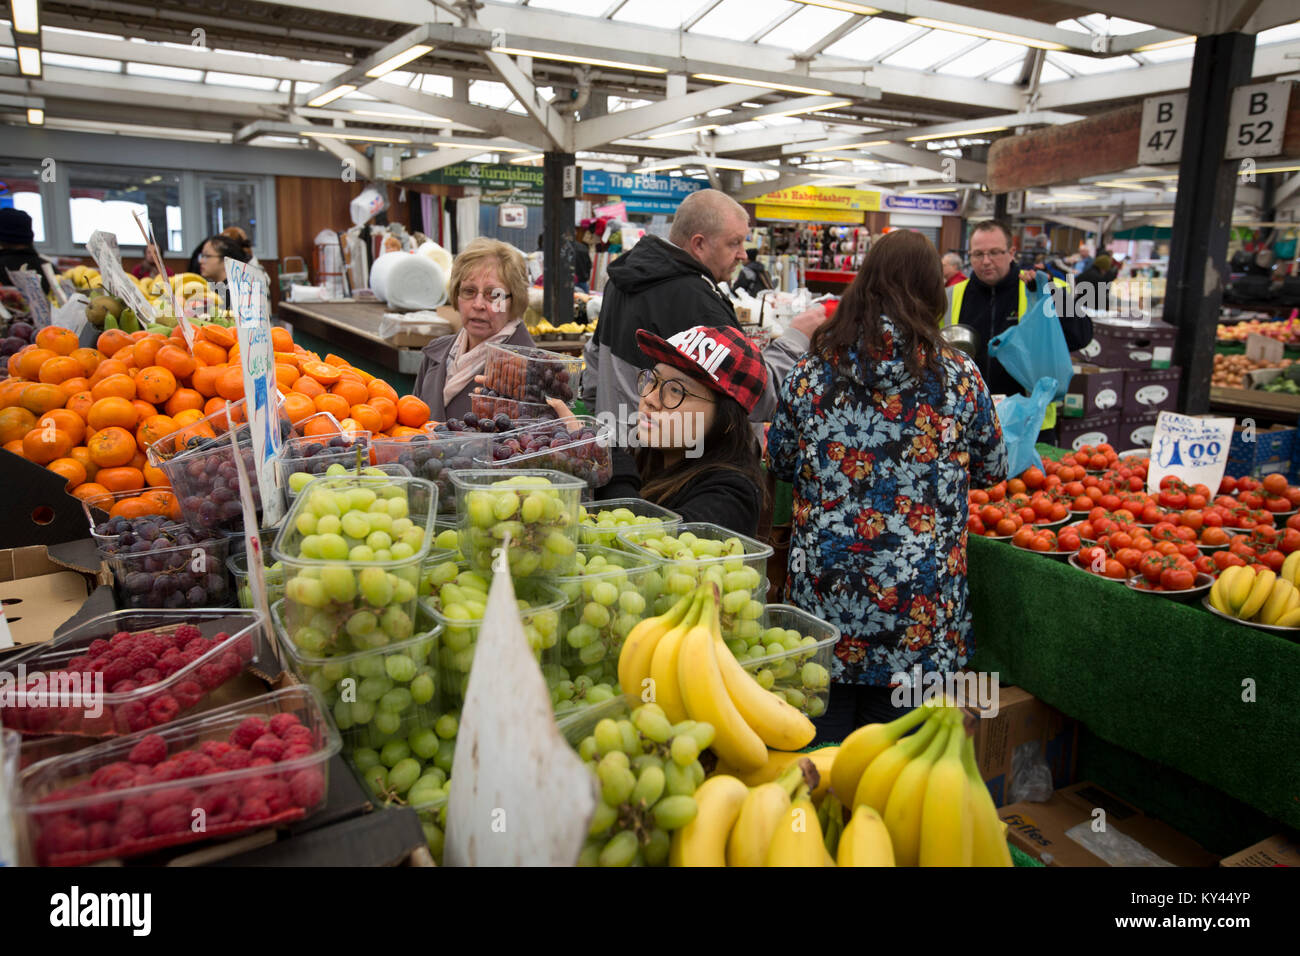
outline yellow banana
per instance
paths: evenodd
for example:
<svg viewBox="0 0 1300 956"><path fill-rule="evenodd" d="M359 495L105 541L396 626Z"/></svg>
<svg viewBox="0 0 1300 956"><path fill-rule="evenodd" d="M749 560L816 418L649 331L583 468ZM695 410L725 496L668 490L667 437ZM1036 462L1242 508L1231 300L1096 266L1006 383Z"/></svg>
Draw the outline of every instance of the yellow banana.
<svg viewBox="0 0 1300 956"><path fill-rule="evenodd" d="M714 586L708 585L709 594L703 601L702 613L709 616L708 627L692 627L684 639L678 657L678 681L685 709L690 719L707 722L715 728L715 736L711 746L718 756L741 771L755 770L766 762L767 750L762 740L743 718L728 694L719 668L716 644L712 631L717 626L718 606Z"/></svg>
<svg viewBox="0 0 1300 956"><path fill-rule="evenodd" d="M819 749L809 753L795 753L769 749L767 762L756 770L745 772L736 770L720 760L713 773L735 776L749 788L775 780L790 766L804 759L811 760L818 774L818 783L811 791L814 802L818 803L830 790L832 765L839 750L839 745Z"/></svg>
<svg viewBox="0 0 1300 956"><path fill-rule="evenodd" d="M830 784L832 790L846 806L852 804L862 774L875 758L898 739L930 715L930 708L920 707L887 724L876 723L859 727L847 736L841 745L830 772Z"/></svg>
<svg viewBox="0 0 1300 956"><path fill-rule="evenodd" d="M643 691L643 681L648 678L655 647L665 634L681 621L692 605L695 596L693 592L684 596L665 613L656 617L646 618L633 627L625 640L619 656L618 673L620 687L625 694L639 698Z"/></svg>
<svg viewBox="0 0 1300 956"><path fill-rule="evenodd" d="M747 786L736 778L728 775L714 775L701 784L694 795L697 806L696 816L684 827L674 832L669 857L670 865L682 867L722 867L727 865L726 854L728 838L744 803L750 792Z"/></svg>
<svg viewBox="0 0 1300 956"><path fill-rule="evenodd" d="M1224 592L1231 613L1235 616L1240 616L1240 612L1250 595L1255 578L1254 567L1249 565L1245 565L1237 567L1229 582L1225 583Z"/></svg>
<svg viewBox="0 0 1300 956"><path fill-rule="evenodd" d="M1238 617L1243 620L1253 620L1264 605L1273 587L1276 577L1275 572L1267 568L1259 568L1256 572L1248 597L1238 610Z"/></svg>
<svg viewBox="0 0 1300 956"><path fill-rule="evenodd" d="M1222 613L1231 615L1231 612L1227 605L1222 592L1229 568L1220 573L1214 582L1209 593L1209 600L1212 607Z"/></svg>
<svg viewBox="0 0 1300 956"><path fill-rule="evenodd" d="M1278 575L1269 594L1267 599L1259 612L1259 619L1262 623L1271 625L1284 614L1291 598L1296 592L1294 585L1283 576Z"/></svg>
<svg viewBox="0 0 1300 956"><path fill-rule="evenodd" d="M929 718L913 735L905 737L883 751L868 766L860 778L851 806L867 805L883 815L891 789L907 763L923 751L940 728L943 711L930 710Z"/></svg>
<svg viewBox="0 0 1300 956"><path fill-rule="evenodd" d="M683 639L689 632L702 626L698 622L699 616L697 603L682 623L668 632L656 645L649 672L655 702L661 706L672 724L688 719L678 681L678 658Z"/></svg>
<svg viewBox="0 0 1300 956"><path fill-rule="evenodd" d="M967 736L958 710L945 750L929 773L925 788L920 822L918 865L925 867L969 867L972 861L973 845L973 821L970 805L970 784L961 760L961 753Z"/></svg>
<svg viewBox="0 0 1300 956"><path fill-rule="evenodd" d="M854 811L851 819L841 835L837 855L837 864L842 867L893 867L895 863L891 840L883 820L875 810L861 804Z"/></svg>
<svg viewBox="0 0 1300 956"><path fill-rule="evenodd" d="M1288 580L1294 586L1300 587L1300 550L1289 553L1285 559L1279 575Z"/></svg>
<svg viewBox="0 0 1300 956"><path fill-rule="evenodd" d="M1295 609L1289 611L1276 621L1274 626L1285 627L1300 627L1300 606Z"/></svg>
<svg viewBox="0 0 1300 956"><path fill-rule="evenodd" d="M940 719L942 725L927 749L903 768L890 791L883 818L890 834L897 866L918 866L919 859L921 828L925 791L932 768L942 753L951 735L951 711L947 711Z"/></svg>
<svg viewBox="0 0 1300 956"><path fill-rule="evenodd" d="M969 790L972 813L972 854L971 865L978 867L1008 867L1013 866L1005 835L1006 826L999 818L991 796L979 772L972 738L967 737L963 744L961 759L970 786Z"/></svg>
<svg viewBox="0 0 1300 956"><path fill-rule="evenodd" d="M828 856L815 808L805 789L781 815L767 851L765 865L769 867L824 867Z"/></svg>
<svg viewBox="0 0 1300 956"><path fill-rule="evenodd" d="M727 841L726 862L729 867L755 867L764 865L771 840L782 815L791 806L791 795L804 781L802 773L797 767L790 767L777 781L763 784L750 790L742 805Z"/></svg>
<svg viewBox="0 0 1300 956"><path fill-rule="evenodd" d="M726 645L720 633L714 635L717 644L716 653L727 692L741 715L767 746L779 750L796 751L808 745L816 735L816 728L808 717L784 699L761 687L752 675L743 668Z"/></svg>

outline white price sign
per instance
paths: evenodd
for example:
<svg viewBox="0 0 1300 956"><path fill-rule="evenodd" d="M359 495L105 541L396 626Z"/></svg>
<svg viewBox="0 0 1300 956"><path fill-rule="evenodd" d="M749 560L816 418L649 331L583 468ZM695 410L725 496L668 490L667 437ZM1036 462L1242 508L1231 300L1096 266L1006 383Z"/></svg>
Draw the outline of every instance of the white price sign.
<svg viewBox="0 0 1300 956"><path fill-rule="evenodd" d="M1232 159L1275 156L1281 154L1291 87L1288 81L1245 86L1234 89L1231 102L1225 158Z"/></svg>
<svg viewBox="0 0 1300 956"><path fill-rule="evenodd" d="M270 336L269 301L261 273L234 259L226 258L227 277L237 317L237 334L242 363L246 412L251 434L256 478L261 489L262 523L269 528L278 522L282 511L274 460L282 444L278 411L276 407L277 389L273 347ZM245 531L256 535L256 527Z"/></svg>
<svg viewBox="0 0 1300 956"><path fill-rule="evenodd" d="M1138 161L1139 165L1159 165L1176 163L1180 161L1188 100L1188 94L1184 92L1151 97L1144 100L1140 134Z"/></svg>
<svg viewBox="0 0 1300 956"><path fill-rule="evenodd" d="M1160 412L1152 440L1147 483L1148 494L1157 494L1163 478L1171 474L1189 485L1203 484L1212 489L1218 489L1226 467L1233 433L1234 418L1198 418L1171 412Z"/></svg>

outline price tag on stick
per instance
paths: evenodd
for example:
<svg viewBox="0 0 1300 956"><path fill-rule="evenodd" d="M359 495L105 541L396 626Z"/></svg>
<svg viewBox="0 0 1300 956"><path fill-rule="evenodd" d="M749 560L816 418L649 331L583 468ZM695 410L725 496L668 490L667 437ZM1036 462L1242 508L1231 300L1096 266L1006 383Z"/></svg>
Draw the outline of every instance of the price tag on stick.
<svg viewBox="0 0 1300 956"><path fill-rule="evenodd" d="M1158 494L1161 480L1168 475L1173 475L1189 485L1202 484L1215 491L1219 488L1226 466L1233 434L1234 418L1198 418L1171 412L1160 412L1153 437L1147 481L1148 494Z"/></svg>
<svg viewBox="0 0 1300 956"><path fill-rule="evenodd" d="M239 484L241 505L243 509L247 580L251 598L251 606L265 614L265 629L270 645L279 662L283 662L271 616L265 581L263 550L258 526L256 506L249 477L239 446L236 427L231 427L227 434L231 444Z"/></svg>
<svg viewBox="0 0 1300 956"><path fill-rule="evenodd" d="M234 259L226 258L226 269L237 317L237 332L243 375L246 414L253 445L255 473L261 492L263 520L268 527L277 523L283 511L275 462L282 444L277 404L278 392L270 330L269 301L261 273Z"/></svg>
<svg viewBox="0 0 1300 956"><path fill-rule="evenodd" d="M33 327L38 330L51 324L51 307L41 284L41 278L38 273L25 269L6 270L11 281L28 303Z"/></svg>
<svg viewBox="0 0 1300 956"><path fill-rule="evenodd" d="M130 281L122 267L118 244L114 234L96 230L87 242L87 249L96 263L106 290L124 301L135 313L140 322L146 326L156 322L157 313L134 283Z"/></svg>

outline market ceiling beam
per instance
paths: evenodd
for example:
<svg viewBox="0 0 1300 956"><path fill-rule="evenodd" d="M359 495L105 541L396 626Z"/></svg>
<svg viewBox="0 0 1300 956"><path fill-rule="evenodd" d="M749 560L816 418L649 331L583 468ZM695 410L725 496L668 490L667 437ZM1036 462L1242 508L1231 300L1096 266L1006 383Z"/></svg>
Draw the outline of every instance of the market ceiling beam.
<svg viewBox="0 0 1300 956"><path fill-rule="evenodd" d="M215 89L196 84L179 87L174 81L107 73L96 74L94 85L85 85L81 75L86 71L56 67L45 67L42 78L34 80L18 76L12 64L0 61L0 90L26 90L45 97L121 104L125 98L139 98L157 106L193 114L216 114L245 119L260 114L270 119L283 114L283 96L262 91Z"/></svg>
<svg viewBox="0 0 1300 956"><path fill-rule="evenodd" d="M515 61L503 53L484 51L481 56L501 81L508 87L536 125L536 130L542 136L529 139L535 145L546 150L573 151L575 121L572 116L562 116L538 91L536 86Z"/></svg>
<svg viewBox="0 0 1300 956"><path fill-rule="evenodd" d="M1296 19L1294 2L1285 0L1219 0L1144 0L1139 8L1122 0L1061 0L1064 4L1079 8L1080 14L1097 13L1128 19L1138 18L1143 22L1184 34L1209 35L1233 31L1234 27L1253 33L1292 22Z"/></svg>
<svg viewBox="0 0 1300 956"><path fill-rule="evenodd" d="M356 177L363 181L371 179L373 171L371 159L339 140L329 139L317 139L316 142L319 147L330 153L355 169Z"/></svg>
<svg viewBox="0 0 1300 956"><path fill-rule="evenodd" d="M824 133L815 128L818 124L809 124L808 128L786 126L726 135L703 134L704 143L716 154L724 155L770 149L794 142L818 140L824 137ZM625 149L636 148L672 151L694 152L700 146L697 134L659 139L631 140L616 140L610 145Z"/></svg>
<svg viewBox="0 0 1300 956"><path fill-rule="evenodd" d="M488 134L522 141L533 131L533 122L527 117L511 113L506 110L470 104L454 98L422 92L380 81L367 87L367 92L385 102L427 112L450 119Z"/></svg>
<svg viewBox="0 0 1300 956"><path fill-rule="evenodd" d="M970 6L927 0L872 0L868 5L901 20L920 26L968 32L979 31L974 35L984 35L1048 49L1089 54L1093 53L1090 36L1026 18L987 11ZM1123 16L1135 15L1130 3L1130 9Z"/></svg>
<svg viewBox="0 0 1300 956"><path fill-rule="evenodd" d="M425 153L415 157L404 159L401 164L400 178L404 181L412 180L419 176L463 161L473 154L462 149L452 148L441 148L431 152Z"/></svg>
<svg viewBox="0 0 1300 956"><path fill-rule="evenodd" d="M937 151L903 145L885 145L865 148L861 151L868 156L881 161L907 163L937 172L954 174L958 180L969 182L985 182L987 174L986 164L971 160L955 157L947 156Z"/></svg>
<svg viewBox="0 0 1300 956"><path fill-rule="evenodd" d="M668 124L691 117L702 116L711 110L726 107L753 97L755 93L753 88L736 84L727 84L644 106L612 113L579 122L575 131L575 149L580 150L594 149L606 144L616 142L634 134L657 129Z"/></svg>
<svg viewBox="0 0 1300 956"><path fill-rule="evenodd" d="M261 136L306 136L314 138L362 142L392 142L402 145L437 147L471 150L470 154L494 152L514 153L533 150L529 144L516 141L503 141L439 135L421 135L399 130L364 128L360 127L315 125L303 122L296 123L259 120L240 128L232 137L232 141L238 143L249 142Z"/></svg>

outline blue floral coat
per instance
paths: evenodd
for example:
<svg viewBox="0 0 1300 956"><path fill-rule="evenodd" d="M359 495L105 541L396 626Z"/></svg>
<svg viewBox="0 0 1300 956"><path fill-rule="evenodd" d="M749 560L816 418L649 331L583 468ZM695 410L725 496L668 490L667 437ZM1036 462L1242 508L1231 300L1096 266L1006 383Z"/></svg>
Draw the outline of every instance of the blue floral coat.
<svg viewBox="0 0 1300 956"><path fill-rule="evenodd" d="M943 351L946 385L932 375L920 382L907 372L894 344L894 326L885 318L885 351L862 359L851 351L852 371L836 371L820 357L805 354L784 380L768 437L769 466L776 476L793 483L793 521L786 600L840 627L832 676L837 682L884 686L919 663L924 671L950 672L965 664L974 649L967 606L967 546L968 488L990 486L1006 476L1007 456L992 399L973 361L954 351Z"/></svg>

